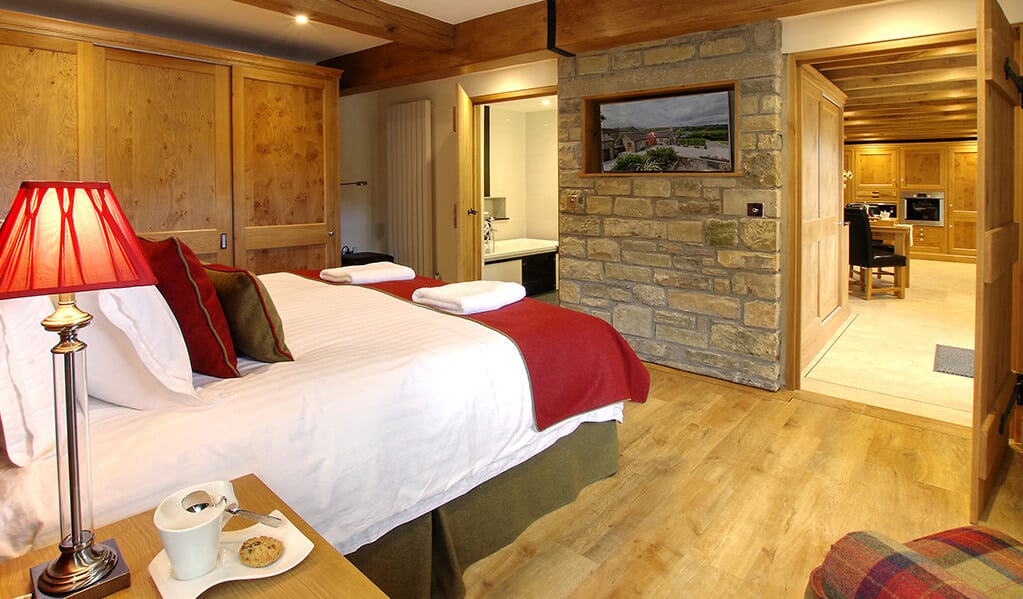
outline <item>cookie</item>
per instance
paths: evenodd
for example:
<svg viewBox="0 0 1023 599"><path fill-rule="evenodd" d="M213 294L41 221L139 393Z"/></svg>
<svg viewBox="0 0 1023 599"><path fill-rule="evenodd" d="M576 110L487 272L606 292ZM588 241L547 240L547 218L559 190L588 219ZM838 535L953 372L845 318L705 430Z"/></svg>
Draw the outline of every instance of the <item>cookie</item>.
<svg viewBox="0 0 1023 599"><path fill-rule="evenodd" d="M251 567L265 567L273 563L279 559L283 552L284 547L283 542L276 538L264 536L250 538L243 542L239 550L240 561L245 565Z"/></svg>

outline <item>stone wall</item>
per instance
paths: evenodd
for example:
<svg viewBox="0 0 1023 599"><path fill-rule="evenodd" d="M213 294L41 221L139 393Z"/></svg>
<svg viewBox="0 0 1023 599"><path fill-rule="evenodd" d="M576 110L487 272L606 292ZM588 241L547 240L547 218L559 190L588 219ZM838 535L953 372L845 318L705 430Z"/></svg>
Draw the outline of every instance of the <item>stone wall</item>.
<svg viewBox="0 0 1023 599"><path fill-rule="evenodd" d="M604 318L621 332L643 360L771 390L779 389L782 381L781 350L781 280L782 94L783 88L780 23L767 22L559 59L560 291L562 305ZM736 173L719 175L582 175L582 105L586 97L737 80ZM763 202L764 218L747 217L747 202Z"/></svg>

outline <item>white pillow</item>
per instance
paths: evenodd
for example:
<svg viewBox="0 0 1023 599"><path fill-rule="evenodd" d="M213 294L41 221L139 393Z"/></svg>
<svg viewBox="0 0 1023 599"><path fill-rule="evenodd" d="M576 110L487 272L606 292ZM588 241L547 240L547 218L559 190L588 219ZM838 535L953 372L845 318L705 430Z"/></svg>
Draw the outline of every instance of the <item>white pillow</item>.
<svg viewBox="0 0 1023 599"><path fill-rule="evenodd" d="M60 341L58 335L43 328L39 322L54 312L53 304L47 296L0 300L0 423L3 429L3 438L8 458L16 466L25 466L55 449L54 396L51 349Z"/></svg>
<svg viewBox="0 0 1023 599"><path fill-rule="evenodd" d="M93 322L79 331L79 338L88 345L87 353L88 395L107 402L142 410L177 406L203 404L194 390L189 356L179 326L164 298L153 285L81 293L77 294L78 307L93 315Z"/></svg>

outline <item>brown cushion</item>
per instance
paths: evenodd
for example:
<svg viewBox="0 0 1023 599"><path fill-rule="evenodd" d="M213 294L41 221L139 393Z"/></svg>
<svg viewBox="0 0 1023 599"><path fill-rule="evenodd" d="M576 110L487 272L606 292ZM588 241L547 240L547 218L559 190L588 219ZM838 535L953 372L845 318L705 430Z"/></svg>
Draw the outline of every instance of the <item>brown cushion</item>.
<svg viewBox="0 0 1023 599"><path fill-rule="evenodd" d="M153 241L140 238L140 243L158 280L157 288L164 297L175 316L184 338L193 371L221 378L238 378L237 359L229 328L215 289L200 261L186 245L175 238Z"/></svg>
<svg viewBox="0 0 1023 599"><path fill-rule="evenodd" d="M259 279L251 272L225 265L213 264L203 266L215 288L226 318L235 348L239 352L259 361L268 362L293 361L293 357L285 342L283 324L269 294Z"/></svg>

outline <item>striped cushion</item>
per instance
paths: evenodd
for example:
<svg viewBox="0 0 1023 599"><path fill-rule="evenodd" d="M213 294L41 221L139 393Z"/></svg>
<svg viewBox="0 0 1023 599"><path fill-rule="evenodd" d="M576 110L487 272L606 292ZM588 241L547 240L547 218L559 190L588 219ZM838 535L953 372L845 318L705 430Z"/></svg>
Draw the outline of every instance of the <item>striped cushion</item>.
<svg viewBox="0 0 1023 599"><path fill-rule="evenodd" d="M821 566L811 575L810 588L819 597L861 599L880 597L889 598L932 598L937 599L1018 597L1023 596L1023 549L1018 541L997 531L983 527L970 526L945 531L903 544L875 532L861 531L848 534L832 547Z"/></svg>

